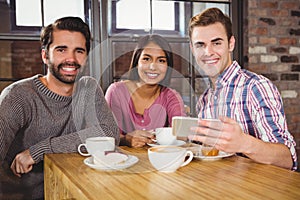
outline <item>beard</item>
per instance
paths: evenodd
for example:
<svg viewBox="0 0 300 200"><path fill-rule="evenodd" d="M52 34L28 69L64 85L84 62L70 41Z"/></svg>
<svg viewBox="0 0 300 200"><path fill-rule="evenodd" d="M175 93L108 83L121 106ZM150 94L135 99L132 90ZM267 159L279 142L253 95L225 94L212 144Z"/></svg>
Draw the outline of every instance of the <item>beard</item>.
<svg viewBox="0 0 300 200"><path fill-rule="evenodd" d="M75 62L66 62L60 63L60 64L56 66L56 65L50 62L48 66L50 73L57 79L62 82L66 84L74 84L76 80L77 80L82 76L81 73L77 73L77 75L65 75L59 72L65 66L75 66L77 70L81 68L82 66L79 64Z"/></svg>

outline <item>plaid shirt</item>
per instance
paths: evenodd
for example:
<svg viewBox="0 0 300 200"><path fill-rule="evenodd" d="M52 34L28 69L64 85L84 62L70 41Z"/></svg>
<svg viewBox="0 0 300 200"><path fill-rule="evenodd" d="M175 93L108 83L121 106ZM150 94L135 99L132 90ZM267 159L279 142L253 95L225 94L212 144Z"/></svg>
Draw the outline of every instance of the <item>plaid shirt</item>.
<svg viewBox="0 0 300 200"><path fill-rule="evenodd" d="M215 89L209 87L200 97L196 107L199 118L216 118L219 116L226 116L235 119L240 125L244 133L249 134L266 142L279 143L285 144L290 150L293 161L293 170L297 170L297 157L295 148L296 144L293 137L288 130L281 97L279 92L276 87L270 80L260 75L242 69L235 60L217 79Z"/></svg>

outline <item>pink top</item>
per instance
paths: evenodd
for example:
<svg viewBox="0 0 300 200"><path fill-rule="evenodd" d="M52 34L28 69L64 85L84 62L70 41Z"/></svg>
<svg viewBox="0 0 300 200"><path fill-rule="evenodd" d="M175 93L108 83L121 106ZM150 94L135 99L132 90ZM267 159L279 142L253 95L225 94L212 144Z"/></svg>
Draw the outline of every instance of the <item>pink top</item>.
<svg viewBox="0 0 300 200"><path fill-rule="evenodd" d="M149 108L144 110L144 115L141 115L135 112L134 105L127 87L124 82L116 82L111 84L107 90L105 97L117 121L119 127L123 134L131 132L135 130L152 130L156 128L170 126L172 121L172 116L185 116L184 106L183 101L179 93L173 89L165 87L162 87L161 92L154 102Z"/></svg>

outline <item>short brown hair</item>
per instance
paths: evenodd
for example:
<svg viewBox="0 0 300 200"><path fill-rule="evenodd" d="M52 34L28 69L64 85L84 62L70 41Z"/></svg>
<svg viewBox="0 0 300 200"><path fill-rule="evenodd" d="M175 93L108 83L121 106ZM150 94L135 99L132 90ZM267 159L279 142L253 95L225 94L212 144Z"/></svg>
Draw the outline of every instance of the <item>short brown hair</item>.
<svg viewBox="0 0 300 200"><path fill-rule="evenodd" d="M194 27L202 26L206 26L219 22L224 26L228 38L228 42L233 34L232 29L232 23L230 17L222 12L220 9L216 8L209 8L191 18L189 24L189 35L190 39L191 37Z"/></svg>
<svg viewBox="0 0 300 200"><path fill-rule="evenodd" d="M86 40L86 49L88 54L90 50L90 44L91 34L89 28L89 27L81 18L77 17L62 17L64 18L57 19L54 23L49 25L42 29L41 34L41 43L42 49L49 50L50 45L53 41L53 32L55 29L60 30L65 30L79 32L83 34Z"/></svg>

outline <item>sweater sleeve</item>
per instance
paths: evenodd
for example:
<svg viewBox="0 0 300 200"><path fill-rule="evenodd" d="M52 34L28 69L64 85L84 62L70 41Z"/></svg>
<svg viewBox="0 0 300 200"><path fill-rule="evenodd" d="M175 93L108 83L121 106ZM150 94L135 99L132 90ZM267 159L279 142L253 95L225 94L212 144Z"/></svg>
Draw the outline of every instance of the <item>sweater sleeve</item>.
<svg viewBox="0 0 300 200"><path fill-rule="evenodd" d="M12 89L14 87L12 86L5 88L2 92L0 96L0 161L3 161L6 156L9 149L12 143L18 132L26 123L26 116L31 116L28 109L26 111L27 106L25 105L27 101L23 101L22 97L20 97L16 91Z"/></svg>

